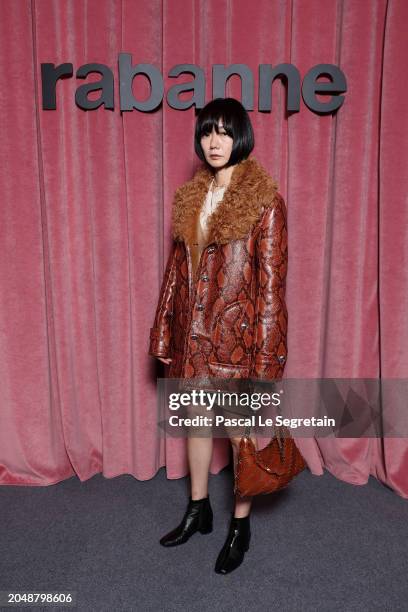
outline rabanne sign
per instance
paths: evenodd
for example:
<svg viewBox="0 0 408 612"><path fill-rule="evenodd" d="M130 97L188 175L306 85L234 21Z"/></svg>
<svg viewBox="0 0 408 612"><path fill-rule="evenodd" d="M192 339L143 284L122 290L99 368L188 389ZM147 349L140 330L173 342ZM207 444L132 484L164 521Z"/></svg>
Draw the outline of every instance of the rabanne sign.
<svg viewBox="0 0 408 612"><path fill-rule="evenodd" d="M268 64L259 64L258 95L258 110L268 112L272 111L272 82L278 78L282 80L287 91L286 108L288 112L299 112L301 95L306 106L314 113L325 114L336 112L344 102L344 94L347 90L346 78L343 73L337 66L330 64L319 64L311 68L305 75L302 80L298 69L292 64L282 63L275 66ZM164 85L162 73L153 65L141 63L132 66L132 55L127 53L119 53L118 62L120 111L131 111L135 109L142 112L151 112L161 105L164 95ZM102 76L100 80L81 85L75 90L75 102L82 110L94 110L103 105L107 109L114 109L114 74L108 66L98 63L88 63L79 67L75 75L77 79L85 79L90 73L98 73ZM179 110L185 110L193 106L200 110L205 104L205 74L203 69L193 64L177 64L169 70L168 77L176 79L183 74L193 75L193 79L188 82L175 84L166 91L166 99L169 106ZM212 83L213 97L224 97L227 80L233 75L237 75L241 78L242 96L242 103L247 110L254 110L254 76L252 70L245 64L213 64L212 69ZM58 80L73 76L73 63L56 64L51 63L41 63L42 89L42 109L47 110L56 110L56 88ZM140 74L150 80L150 96L145 100L137 100L134 96L132 88L133 79ZM102 91L98 100L88 100L88 94L93 91ZM179 95L184 92L193 92L189 100L180 100ZM316 93L328 97L327 101L317 100ZM328 77L329 81L320 81L320 77Z"/></svg>

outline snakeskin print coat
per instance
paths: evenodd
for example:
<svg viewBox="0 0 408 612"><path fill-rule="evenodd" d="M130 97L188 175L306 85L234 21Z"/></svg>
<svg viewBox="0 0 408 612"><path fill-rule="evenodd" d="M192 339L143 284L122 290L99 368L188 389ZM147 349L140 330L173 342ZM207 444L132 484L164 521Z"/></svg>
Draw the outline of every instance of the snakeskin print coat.
<svg viewBox="0 0 408 612"><path fill-rule="evenodd" d="M275 182L255 157L250 156L234 168L230 182L218 207L208 220L208 232L204 237L200 229L199 214L213 175L207 167L201 167L190 180L176 190L172 210L172 227L173 241L164 275L153 325L150 331L149 355L172 359L168 376L176 378L214 377L227 378L259 378L270 379L282 377L287 355L287 330L288 316L285 300L285 290L288 254L286 205Z"/></svg>

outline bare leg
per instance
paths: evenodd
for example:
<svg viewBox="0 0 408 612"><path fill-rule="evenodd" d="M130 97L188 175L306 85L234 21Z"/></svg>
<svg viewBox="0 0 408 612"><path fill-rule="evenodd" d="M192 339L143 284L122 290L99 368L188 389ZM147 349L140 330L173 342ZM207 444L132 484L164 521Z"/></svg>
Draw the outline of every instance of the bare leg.
<svg viewBox="0 0 408 612"><path fill-rule="evenodd" d="M189 427L187 437L187 451L190 473L191 495L192 500L198 500L207 497L208 493L209 472L213 449L212 427L204 425L198 425ZM205 408L198 405L190 405L187 409L187 413L190 418L207 416Z"/></svg>
<svg viewBox="0 0 408 612"><path fill-rule="evenodd" d="M242 497L235 495L235 500L234 517L239 518L247 517L250 513L253 498L252 496ZM235 474L237 462L239 446L241 437L230 437L231 442L233 451L234 470L234 474ZM254 444L257 450L257 441L255 436L251 433L250 437Z"/></svg>
<svg viewBox="0 0 408 612"><path fill-rule="evenodd" d="M211 435L207 437L187 437L187 446L191 485L191 496L193 500L202 499L208 495L208 485L209 471L213 448L213 439Z"/></svg>
<svg viewBox="0 0 408 612"><path fill-rule="evenodd" d="M160 540L160 544L167 547L182 544L188 540L195 532L199 531L203 534L211 533L213 529L213 514L208 493L208 476L212 447L212 437L207 436L199 438L197 430L194 437L189 430L189 435L187 439L191 481L191 494L186 511L180 524L165 535Z"/></svg>

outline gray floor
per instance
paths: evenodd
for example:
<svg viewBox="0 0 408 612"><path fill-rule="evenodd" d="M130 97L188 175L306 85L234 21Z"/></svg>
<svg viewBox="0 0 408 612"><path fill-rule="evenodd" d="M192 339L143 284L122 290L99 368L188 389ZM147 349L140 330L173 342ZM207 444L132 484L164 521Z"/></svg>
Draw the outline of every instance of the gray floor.
<svg viewBox="0 0 408 612"><path fill-rule="evenodd" d="M244 562L234 573L224 576L213 572L215 559L225 539L232 500L230 467L210 479L210 496L214 513L214 531L209 535L196 534L184 545L166 550L158 544L159 538L180 521L187 503L189 479L167 480L163 467L152 480L141 482L128 475L106 480L100 473L82 484L76 477L48 487L0 487L0 590L46 589L76 592L79 610L112 611L263 611L379 611L408 610L408 502L372 478L366 486L355 486L338 481L328 473L319 478L304 470L286 490L274 495L256 498L251 516L252 542ZM62 608L20 608L45 611Z"/></svg>

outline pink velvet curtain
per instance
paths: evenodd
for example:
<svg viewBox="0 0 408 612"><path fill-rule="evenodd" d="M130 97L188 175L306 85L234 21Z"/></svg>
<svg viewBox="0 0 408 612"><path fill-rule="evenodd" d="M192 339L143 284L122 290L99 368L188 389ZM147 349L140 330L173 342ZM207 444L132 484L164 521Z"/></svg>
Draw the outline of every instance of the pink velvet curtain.
<svg viewBox="0 0 408 612"><path fill-rule="evenodd" d="M207 76L207 100L212 99L211 68L214 63L245 63L254 70L256 108L259 63L292 62L303 75L316 63L334 63L344 71L349 85L344 104L335 116L317 116L302 104L301 111L285 118L285 93L279 81L273 85L273 113L251 112L256 138L255 154L277 180L288 205L289 241L289 272L287 290L289 322L287 377L408 377L408 176L406 170L408 151L407 81L404 77L408 52L408 3L403 0L148 0L3 0L0 4L0 96L1 100L0 177L0 484L50 485L76 474L82 481L101 471L107 477L128 473L141 480L152 478L163 464L170 479L188 474L184 441L158 437L156 426L156 376L164 374L147 352L149 332L170 243L170 212L174 189L193 174L198 164L193 150L194 110L172 110L165 101L155 113L119 113L118 52L132 53L133 63L152 63L164 74L165 91L175 83L166 76L174 64L189 62L202 66ZM305 439L297 441L314 475L322 474L324 468L344 481L363 485L371 474L403 497L408 497L408 440L388 439ZM73 62L74 74L81 64L98 61L111 67L115 76L115 110L82 111L74 103L75 88L85 83L73 77L57 84L57 111L42 111L40 64ZM228 440L216 440L211 470L215 474L229 461ZM137 77L132 88L139 99L148 97L148 80ZM239 79L233 76L224 94L241 98Z"/></svg>

